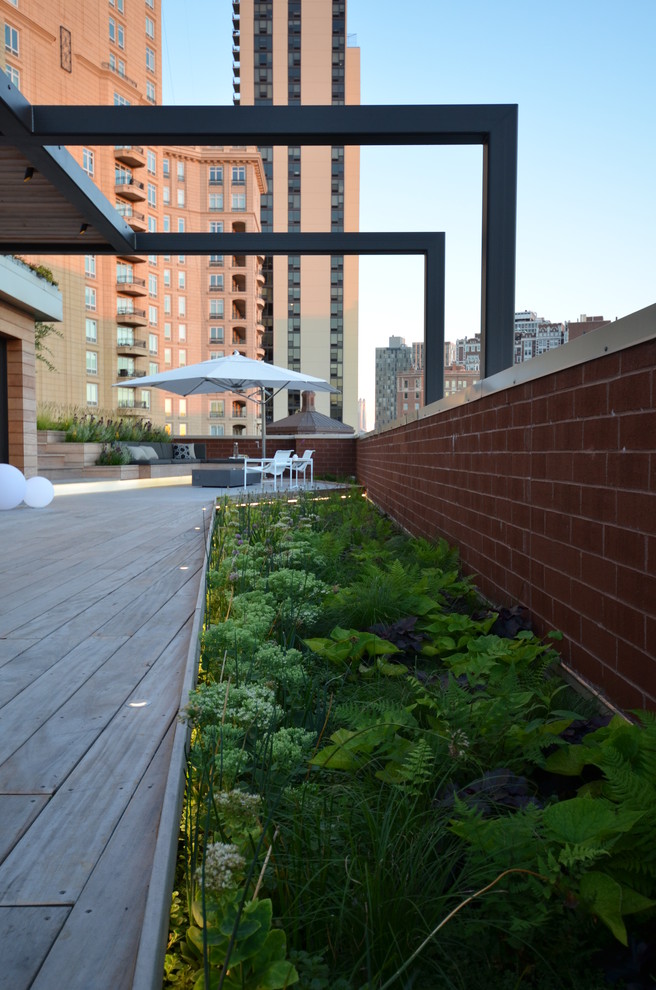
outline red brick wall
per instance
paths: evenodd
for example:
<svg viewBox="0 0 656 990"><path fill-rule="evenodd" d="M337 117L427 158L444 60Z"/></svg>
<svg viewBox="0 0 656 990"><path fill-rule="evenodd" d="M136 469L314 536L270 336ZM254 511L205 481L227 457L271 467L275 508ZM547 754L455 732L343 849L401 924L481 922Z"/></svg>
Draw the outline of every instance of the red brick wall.
<svg viewBox="0 0 656 990"><path fill-rule="evenodd" d="M461 405L386 432L357 441L357 474L372 500L413 533L445 538L459 547L465 571L475 574L480 589L497 604L524 604L539 635L556 628L564 632L563 659L622 708L656 706L656 344L654 339Z"/></svg>
<svg viewBox="0 0 656 990"><path fill-rule="evenodd" d="M341 477L356 476L356 441L354 436L328 437L318 437L309 435L304 437L267 436L266 445L267 457L273 456L277 449L293 449L300 457L306 449L314 450L313 458L315 478L326 474ZM199 442L205 444L207 457L212 458L232 457L234 442L238 443L239 453L254 457L262 457L261 439L249 437L240 438L232 436L220 437L192 437L177 438L181 442Z"/></svg>

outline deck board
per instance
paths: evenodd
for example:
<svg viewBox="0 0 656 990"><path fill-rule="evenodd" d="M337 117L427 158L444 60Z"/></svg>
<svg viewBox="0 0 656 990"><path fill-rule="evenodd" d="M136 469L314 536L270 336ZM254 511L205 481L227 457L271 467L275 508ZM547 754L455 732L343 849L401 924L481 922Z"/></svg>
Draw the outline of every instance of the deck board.
<svg viewBox="0 0 656 990"><path fill-rule="evenodd" d="M0 514L0 874L0 989L48 990L52 988L114 990L131 987L137 951L143 951L142 927L172 752L185 675L188 680L198 627L198 597L204 569L206 534L215 492L175 486L60 496L45 510L20 509ZM128 707L131 700L148 701L142 708Z"/></svg>

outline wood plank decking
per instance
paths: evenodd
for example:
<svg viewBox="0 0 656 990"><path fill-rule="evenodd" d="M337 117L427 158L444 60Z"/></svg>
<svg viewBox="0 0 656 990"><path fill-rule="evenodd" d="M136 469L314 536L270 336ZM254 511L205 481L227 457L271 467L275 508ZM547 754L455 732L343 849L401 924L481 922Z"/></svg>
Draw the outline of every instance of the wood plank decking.
<svg viewBox="0 0 656 990"><path fill-rule="evenodd" d="M119 482L114 491L58 495L48 508L0 511L0 989L7 990L115 990L159 984L151 970L161 929L157 906L167 899L166 878L153 872L155 847L170 846L176 811L170 778L179 789L181 777L179 708L193 677L207 534L215 492L186 485L124 489ZM166 826L161 811L168 806Z"/></svg>

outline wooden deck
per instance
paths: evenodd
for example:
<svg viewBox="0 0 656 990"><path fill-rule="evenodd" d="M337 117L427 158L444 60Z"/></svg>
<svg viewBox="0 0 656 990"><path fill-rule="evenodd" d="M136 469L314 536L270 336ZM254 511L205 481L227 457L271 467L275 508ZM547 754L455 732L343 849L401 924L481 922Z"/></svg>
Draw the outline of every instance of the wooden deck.
<svg viewBox="0 0 656 990"><path fill-rule="evenodd" d="M0 989L14 990L114 990L161 985L156 963L164 929L182 774L184 730L176 716L193 678L201 610L206 538L216 491L179 485L140 488L117 483L111 492L60 488L49 508L0 511Z"/></svg>

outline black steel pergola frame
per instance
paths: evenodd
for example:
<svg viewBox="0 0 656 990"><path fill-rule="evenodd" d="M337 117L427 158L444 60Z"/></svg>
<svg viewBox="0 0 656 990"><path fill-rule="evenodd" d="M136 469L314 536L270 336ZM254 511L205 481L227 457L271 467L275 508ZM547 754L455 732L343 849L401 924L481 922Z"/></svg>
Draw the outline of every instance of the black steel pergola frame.
<svg viewBox="0 0 656 990"><path fill-rule="evenodd" d="M145 233L133 232L63 147L141 143L152 146L309 145L448 145L481 144L483 151L481 310L481 373L484 378L512 366L515 289L518 106L514 105L275 107L195 107L31 106L9 82L0 95L0 143L12 145L31 161L105 239L106 243L45 243L33 238L12 245L12 251L39 254L213 254L422 254L425 260L425 397L427 403L443 396L444 290L445 251L444 234L438 232L386 233Z"/></svg>

